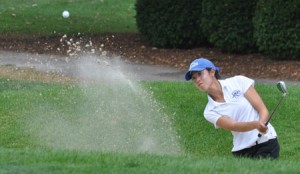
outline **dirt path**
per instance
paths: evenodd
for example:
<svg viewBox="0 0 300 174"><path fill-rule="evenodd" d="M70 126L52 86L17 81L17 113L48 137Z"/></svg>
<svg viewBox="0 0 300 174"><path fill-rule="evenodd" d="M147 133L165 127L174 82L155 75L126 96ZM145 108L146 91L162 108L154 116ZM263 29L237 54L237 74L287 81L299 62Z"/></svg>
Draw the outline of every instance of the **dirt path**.
<svg viewBox="0 0 300 174"><path fill-rule="evenodd" d="M165 49L153 47L137 33L104 33L99 35L75 36L61 36L39 37L34 36L22 37L10 37L4 36L0 37L0 50L14 52L18 52L45 55L58 55L63 56L73 54L80 50L80 52L91 51L100 52L122 56L125 61L137 64L168 66L185 71L188 67L191 61L199 57L204 57L213 61L217 66L221 67L221 75L224 76L244 75L252 78L281 80L300 81L300 60L290 60L287 58L281 58L284 60L276 60L258 53L239 54L229 53L225 53L218 49L209 47L204 47L189 49Z"/></svg>
<svg viewBox="0 0 300 174"><path fill-rule="evenodd" d="M87 74L83 75L80 71L83 69L88 69L90 73L106 74L108 70L111 71L117 70L131 80L150 81L156 80L157 81L184 81L184 71L179 69L170 67L153 65L129 64L124 62L117 57L112 58L108 58L104 56L89 55L76 57L76 58L65 57L56 55L52 55L23 53L16 53L4 51L0 51L0 68L1 72L0 76L7 78L13 78L42 79L42 73L55 81L59 81L58 79L62 77L61 81L65 80L69 80L72 78L81 76L85 78L89 78Z"/></svg>
<svg viewBox="0 0 300 174"><path fill-rule="evenodd" d="M5 51L0 51L0 77L4 78L19 79L23 79L48 82L69 82L78 77L85 78L93 78L96 73L98 79L102 76L106 79L111 78L106 74L111 74L115 71L119 71L119 75L125 76L129 79L135 81L184 81L184 75L185 71L181 69L167 66L140 64L132 64L126 63L119 57L110 57L92 54L73 57L58 55L24 53L20 53ZM254 79L259 83L275 83L279 80L273 79ZM300 85L300 82L296 81L290 81L286 80L286 83L293 85Z"/></svg>

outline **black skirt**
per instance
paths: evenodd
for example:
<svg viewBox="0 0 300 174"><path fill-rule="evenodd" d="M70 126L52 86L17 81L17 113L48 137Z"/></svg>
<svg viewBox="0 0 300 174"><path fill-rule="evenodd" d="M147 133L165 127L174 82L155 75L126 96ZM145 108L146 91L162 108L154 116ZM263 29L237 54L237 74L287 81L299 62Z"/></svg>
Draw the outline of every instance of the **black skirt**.
<svg viewBox="0 0 300 174"><path fill-rule="evenodd" d="M278 142L277 138L273 139L270 139L269 141L259 144L256 145L249 148L243 149L239 151L232 152L234 156L239 157L244 157L260 159L268 158L273 159L278 159L279 157L280 146Z"/></svg>

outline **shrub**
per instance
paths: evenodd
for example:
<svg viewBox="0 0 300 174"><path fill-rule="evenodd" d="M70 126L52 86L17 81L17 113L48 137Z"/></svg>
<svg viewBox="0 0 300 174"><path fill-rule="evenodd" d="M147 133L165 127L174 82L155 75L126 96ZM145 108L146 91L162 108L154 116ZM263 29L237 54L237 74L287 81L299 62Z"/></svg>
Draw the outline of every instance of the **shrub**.
<svg viewBox="0 0 300 174"><path fill-rule="evenodd" d="M291 58L296 58L300 59L300 0L259 0L257 4L256 14L254 20L254 25L255 29L254 36L256 39L257 44L260 51L274 58L280 59Z"/></svg>
<svg viewBox="0 0 300 174"><path fill-rule="evenodd" d="M253 35L253 26L252 19L254 16L255 9L257 0L250 1L230 0L202 0L202 6L201 25L203 29L203 32L208 39L208 41L216 47L229 52L246 52L256 50L255 41Z"/></svg>
<svg viewBox="0 0 300 174"><path fill-rule="evenodd" d="M136 11L136 19L137 27L140 33L154 46L168 48L168 47L175 48L190 48L201 44L205 42L205 40L200 28L201 2L201 0L137 0L135 5Z"/></svg>

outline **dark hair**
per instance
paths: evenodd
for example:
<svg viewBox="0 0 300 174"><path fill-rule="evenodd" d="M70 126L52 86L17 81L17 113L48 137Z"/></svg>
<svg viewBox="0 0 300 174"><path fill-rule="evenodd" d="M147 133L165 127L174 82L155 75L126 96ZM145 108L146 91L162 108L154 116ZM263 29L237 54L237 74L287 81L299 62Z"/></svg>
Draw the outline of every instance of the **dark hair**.
<svg viewBox="0 0 300 174"><path fill-rule="evenodd" d="M217 79L221 79L221 77L219 73L220 72L215 70L215 78ZM212 68L206 68L207 71L208 69L209 73Z"/></svg>

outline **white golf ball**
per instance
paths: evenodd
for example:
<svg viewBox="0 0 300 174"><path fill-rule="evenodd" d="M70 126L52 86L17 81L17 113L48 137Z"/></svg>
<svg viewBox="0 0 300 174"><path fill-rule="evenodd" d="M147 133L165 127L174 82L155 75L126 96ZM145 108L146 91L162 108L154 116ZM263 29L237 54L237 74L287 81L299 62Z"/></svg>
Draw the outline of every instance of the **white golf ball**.
<svg viewBox="0 0 300 174"><path fill-rule="evenodd" d="M66 11L63 11L62 15L64 18L68 18L70 15L70 13L69 12L65 10Z"/></svg>

